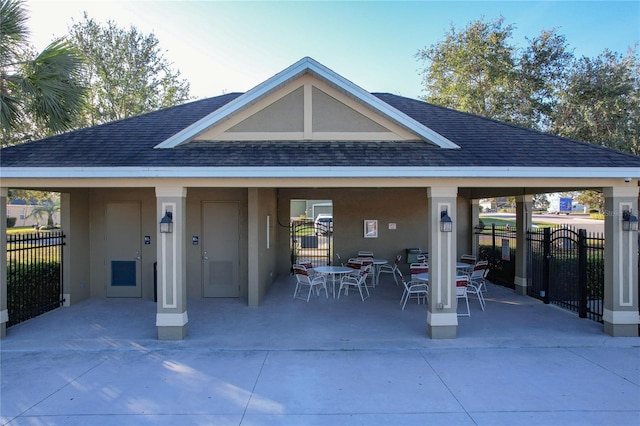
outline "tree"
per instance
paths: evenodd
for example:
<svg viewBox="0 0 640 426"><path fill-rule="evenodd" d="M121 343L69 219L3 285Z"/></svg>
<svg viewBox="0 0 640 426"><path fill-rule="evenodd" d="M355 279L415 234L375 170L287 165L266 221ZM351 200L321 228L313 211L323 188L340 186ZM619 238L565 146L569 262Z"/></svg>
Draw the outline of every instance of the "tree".
<svg viewBox="0 0 640 426"><path fill-rule="evenodd" d="M28 204L37 204L52 203L59 202L60 198L60 193L22 189L8 188L8 194L7 198L8 202L12 202L16 200L22 200Z"/></svg>
<svg viewBox="0 0 640 426"><path fill-rule="evenodd" d="M46 219L48 229L54 227L53 217L55 213L60 211L60 202L54 203L46 203L39 205L35 206L29 216L36 217L42 221L43 215Z"/></svg>
<svg viewBox="0 0 640 426"><path fill-rule="evenodd" d="M536 194L534 195L533 196L533 208L536 210L547 210L550 204L546 194Z"/></svg>
<svg viewBox="0 0 640 426"><path fill-rule="evenodd" d="M2 147L35 136L43 136L71 129L75 118L83 105L84 97L84 89L79 80L82 65L81 56L63 37L54 41L36 56L28 43L27 16L23 1L19 0L0 0L0 122Z"/></svg>
<svg viewBox="0 0 640 426"><path fill-rule="evenodd" d="M601 212L604 210L604 194L600 191L588 190L578 193L575 198L575 201L586 206L590 209L595 209Z"/></svg>
<svg viewBox="0 0 640 426"><path fill-rule="evenodd" d="M180 72L171 70L171 65L165 58L159 48L159 40L152 34L141 34L134 26L127 30L117 27L114 22L108 21L104 26L91 19L85 13L83 21L75 23L70 29L70 36L73 43L84 54L88 65L84 77L85 84L90 87L90 105L79 126L91 126L136 115L185 102L190 99L188 82L180 78Z"/></svg>
<svg viewBox="0 0 640 426"><path fill-rule="evenodd" d="M461 33L452 26L441 42L418 51L416 57L427 65L423 72L426 95L422 98L429 102L488 117L501 118L508 118L507 101L509 84L514 67L513 58L513 48L508 42L513 30L513 25L504 25L504 19L500 18L488 23L482 19L470 23Z"/></svg>
<svg viewBox="0 0 640 426"><path fill-rule="evenodd" d="M607 50L595 58L582 57L571 71L565 88L560 94L559 104L555 114L551 132L564 136L640 155L640 61L636 47L629 50L625 56L619 55Z"/></svg>
<svg viewBox="0 0 640 426"><path fill-rule="evenodd" d="M553 114L557 106L559 94L564 86L570 66L574 60L574 56L569 50L565 36L558 34L554 31L543 31L535 39L528 40L528 45L514 61L517 65L512 74L513 78L510 84L511 121L522 126L546 131L550 128Z"/></svg>

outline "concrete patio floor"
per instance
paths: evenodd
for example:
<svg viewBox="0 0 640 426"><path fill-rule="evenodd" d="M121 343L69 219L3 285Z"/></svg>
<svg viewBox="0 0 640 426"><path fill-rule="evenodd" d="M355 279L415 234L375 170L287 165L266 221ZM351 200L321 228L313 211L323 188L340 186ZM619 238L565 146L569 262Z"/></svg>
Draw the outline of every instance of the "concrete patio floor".
<svg viewBox="0 0 640 426"><path fill-rule="evenodd" d="M140 299L90 299L67 308L61 308L11 328L0 344L1 369L0 422L13 425L137 425L141 424L254 425L588 425L640 425L640 338L614 338L604 334L602 325L498 286L489 285L486 312L482 312L476 299L470 297L471 317L459 317L458 338L449 340L430 340L426 334L426 308L412 301L403 312L399 303L401 289L387 276L364 303L356 293L337 299L312 296L310 303L292 299L293 277L282 277L274 285L259 308L249 307L239 299L201 299L188 301L188 335L184 341L157 341L154 302Z"/></svg>

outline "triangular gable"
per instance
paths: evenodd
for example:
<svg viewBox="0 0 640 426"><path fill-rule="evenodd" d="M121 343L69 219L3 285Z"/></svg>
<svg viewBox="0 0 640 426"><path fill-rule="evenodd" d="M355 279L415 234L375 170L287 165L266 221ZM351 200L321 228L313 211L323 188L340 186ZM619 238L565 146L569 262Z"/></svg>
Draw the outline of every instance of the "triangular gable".
<svg viewBox="0 0 640 426"><path fill-rule="evenodd" d="M310 58L303 59L159 144L155 148L171 148L187 142L234 140L354 140L376 140L380 141L425 140L443 148L459 148L456 144L394 108Z"/></svg>

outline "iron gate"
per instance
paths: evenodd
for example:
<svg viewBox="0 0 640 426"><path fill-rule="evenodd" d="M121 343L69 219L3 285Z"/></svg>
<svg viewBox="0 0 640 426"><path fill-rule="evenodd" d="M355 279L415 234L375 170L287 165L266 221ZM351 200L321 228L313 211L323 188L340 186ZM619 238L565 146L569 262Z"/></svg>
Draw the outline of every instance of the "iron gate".
<svg viewBox="0 0 640 426"><path fill-rule="evenodd" d="M64 234L60 231L52 232L39 232L27 234L13 234L7 235L7 303L9 319L7 326L11 326L37 316L61 306L64 301L62 291Z"/></svg>
<svg viewBox="0 0 640 426"><path fill-rule="evenodd" d="M311 262L314 267L326 265L330 265L332 257L332 249L333 231L332 226L309 219L305 220L292 220L290 225L291 245L291 265L297 263L301 260L307 260Z"/></svg>
<svg viewBox="0 0 640 426"><path fill-rule="evenodd" d="M548 303L556 304L564 308L578 313L579 317L602 322L604 282L604 236L600 234L589 234L583 229L577 230L564 226L557 228L546 228L528 231L529 257L528 262L529 276L528 295Z"/></svg>

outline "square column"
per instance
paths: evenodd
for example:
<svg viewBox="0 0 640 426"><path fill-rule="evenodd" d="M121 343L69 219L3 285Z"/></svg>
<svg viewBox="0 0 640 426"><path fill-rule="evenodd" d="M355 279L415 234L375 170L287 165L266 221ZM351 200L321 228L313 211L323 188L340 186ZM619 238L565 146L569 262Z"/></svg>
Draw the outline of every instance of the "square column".
<svg viewBox="0 0 640 426"><path fill-rule="evenodd" d="M624 231L622 218L625 210L632 211L634 216L638 217L638 186L626 186L604 188L605 202L605 278L603 319L605 333L615 336L637 337L639 320L638 305L638 231Z"/></svg>
<svg viewBox="0 0 640 426"><path fill-rule="evenodd" d="M157 209L157 267L157 308L156 323L159 340L183 340L186 336L186 325L188 321L186 302L186 253L185 246L186 224L186 187L156 187ZM171 233L161 233L159 225L166 213L170 213L173 224L173 229Z"/></svg>
<svg viewBox="0 0 640 426"><path fill-rule="evenodd" d="M456 230L457 212L456 207L457 187L433 187L428 189L428 214L427 223L430 230L428 240L429 264L429 298L427 318L427 330L428 336L434 339L447 339L456 337L458 324L457 315L456 282ZM453 222L452 232L442 232L440 228L441 214L445 210Z"/></svg>
<svg viewBox="0 0 640 426"><path fill-rule="evenodd" d="M527 230L531 228L532 223L533 195L519 195L515 197L516 199L516 254L515 277L514 281L515 287L515 292L523 295L527 295L528 281L527 267L528 255Z"/></svg>
<svg viewBox="0 0 640 426"><path fill-rule="evenodd" d="M480 212L479 199L471 199L471 231L470 229L471 236L471 253L477 256L479 255L479 240L475 234L475 230L480 224Z"/></svg>
<svg viewBox="0 0 640 426"><path fill-rule="evenodd" d="M6 337L6 328L9 318L8 314L7 287L7 266L6 262L7 256L6 233L7 215L7 204L8 188L2 187L0 190L0 338Z"/></svg>
<svg viewBox="0 0 640 426"><path fill-rule="evenodd" d="M260 274L260 265L261 257L259 247L259 228L260 215L259 196L257 188L248 188L248 240L247 244L248 282L248 305L255 307L259 306L260 300L260 290L259 286Z"/></svg>

